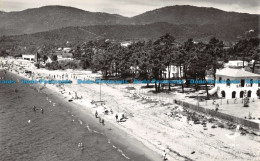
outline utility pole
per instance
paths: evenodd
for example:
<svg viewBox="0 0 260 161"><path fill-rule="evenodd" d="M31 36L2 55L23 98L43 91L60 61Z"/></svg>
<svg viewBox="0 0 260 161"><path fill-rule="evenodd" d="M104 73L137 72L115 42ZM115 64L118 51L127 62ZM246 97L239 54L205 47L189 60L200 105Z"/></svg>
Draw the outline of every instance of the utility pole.
<svg viewBox="0 0 260 161"><path fill-rule="evenodd" d="M100 103L101 101L101 82L99 82L100 84Z"/></svg>

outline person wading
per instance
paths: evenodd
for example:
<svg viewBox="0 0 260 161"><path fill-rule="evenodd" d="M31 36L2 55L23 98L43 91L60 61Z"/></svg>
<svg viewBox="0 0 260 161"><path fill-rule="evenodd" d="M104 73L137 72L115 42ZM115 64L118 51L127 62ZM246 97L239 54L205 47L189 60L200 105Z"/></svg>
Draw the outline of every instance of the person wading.
<svg viewBox="0 0 260 161"><path fill-rule="evenodd" d="M42 107L41 110L42 115L44 112Z"/></svg>
<svg viewBox="0 0 260 161"><path fill-rule="evenodd" d="M33 106L33 111L36 112L36 106Z"/></svg>

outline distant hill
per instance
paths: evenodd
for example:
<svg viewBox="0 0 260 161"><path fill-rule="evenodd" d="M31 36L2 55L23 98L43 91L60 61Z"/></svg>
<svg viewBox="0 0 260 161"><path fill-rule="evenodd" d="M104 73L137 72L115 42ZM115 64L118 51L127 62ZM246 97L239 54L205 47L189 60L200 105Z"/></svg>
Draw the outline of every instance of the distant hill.
<svg viewBox="0 0 260 161"><path fill-rule="evenodd" d="M163 22L176 25L195 25L204 27L208 25L214 28L219 27L223 30L230 30L231 27L235 27L235 31L231 30L233 32L240 32L246 30L258 28L260 16L245 13L227 12L213 8L198 7L190 6L173 6L165 7L146 12L144 13L130 18L114 14L94 12L90 12L70 7L58 6L47 6L45 7L35 8L17 12L0 12L0 35L12 35L29 34L39 32L47 31L64 27L77 26L91 26L102 25L106 26L121 25L135 25L152 24L160 22ZM221 33L220 29L216 34ZM186 31L191 33L192 35L193 31Z"/></svg>
<svg viewBox="0 0 260 161"><path fill-rule="evenodd" d="M47 6L45 7L35 8L22 11L18 12L6 12L3 14L0 13L0 35L10 35L27 34L45 31L51 30L64 27L72 26L76 26L103 25L120 24L127 18L119 15L103 13L95 13L82 10L70 7L58 6Z"/></svg>
<svg viewBox="0 0 260 161"><path fill-rule="evenodd" d="M243 34L248 28L241 26L235 24L231 25L220 24L216 25L193 25L195 24L189 25L185 24L181 25L178 25L162 22L159 23L157 23L142 25L99 25L95 26L75 27L69 27L57 29L49 31L30 34L12 36L8 36L0 37L0 49L13 48L14 46L21 47L29 47L50 46L54 47L65 46L66 42L70 42L72 46L76 45L89 40L98 39L109 39L117 41L130 40L153 40L157 39L165 33L169 33L176 38L176 41L182 42L188 40L186 39L192 38L197 41L208 41L210 38L215 37L225 42L229 42L236 41L238 36L244 36L240 34ZM255 32L253 36L257 36L259 32L258 28L254 28Z"/></svg>
<svg viewBox="0 0 260 161"><path fill-rule="evenodd" d="M158 22L166 22L174 24L195 24L199 25L216 24L225 24L236 23L238 24L243 23L247 23L254 24L258 22L260 17L259 15L248 14L246 13L228 12L213 8L200 7L190 6L188 5L180 6L176 5L178 6L169 6L161 8L146 12L142 14L132 17L131 22L134 24L148 24Z"/></svg>

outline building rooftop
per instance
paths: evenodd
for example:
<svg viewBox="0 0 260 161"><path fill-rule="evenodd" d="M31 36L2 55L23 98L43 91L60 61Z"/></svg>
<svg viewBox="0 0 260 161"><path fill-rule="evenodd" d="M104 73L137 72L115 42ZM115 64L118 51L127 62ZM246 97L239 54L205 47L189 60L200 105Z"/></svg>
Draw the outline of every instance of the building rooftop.
<svg viewBox="0 0 260 161"><path fill-rule="evenodd" d="M217 70L216 75L224 76L235 77L259 77L260 79L260 75L246 71L242 69L225 68L224 68L223 69Z"/></svg>

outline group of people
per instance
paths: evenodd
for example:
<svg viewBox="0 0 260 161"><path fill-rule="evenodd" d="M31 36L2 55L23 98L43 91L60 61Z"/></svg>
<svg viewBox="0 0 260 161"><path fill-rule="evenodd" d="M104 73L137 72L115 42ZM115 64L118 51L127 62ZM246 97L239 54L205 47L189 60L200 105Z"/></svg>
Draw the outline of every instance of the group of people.
<svg viewBox="0 0 260 161"><path fill-rule="evenodd" d="M78 143L78 148L82 149L80 150L83 151L84 150L84 146L82 142L80 143Z"/></svg>
<svg viewBox="0 0 260 161"><path fill-rule="evenodd" d="M96 116L94 117L99 118L99 122L103 125L105 125L105 124L104 121L105 123L104 118L100 118L102 117L98 116L98 112L96 110L95 115Z"/></svg>
<svg viewBox="0 0 260 161"><path fill-rule="evenodd" d="M116 122L120 122L123 121L124 122L126 118L125 114L123 113L118 113L115 115L116 121Z"/></svg>

